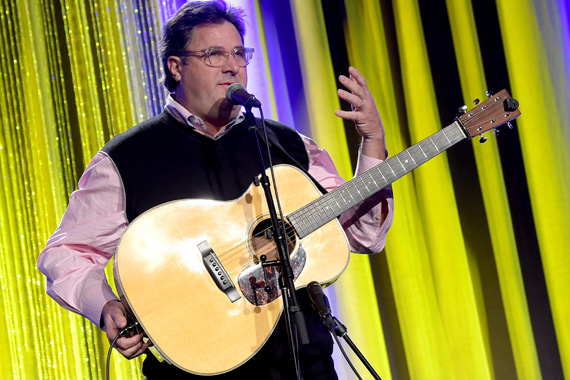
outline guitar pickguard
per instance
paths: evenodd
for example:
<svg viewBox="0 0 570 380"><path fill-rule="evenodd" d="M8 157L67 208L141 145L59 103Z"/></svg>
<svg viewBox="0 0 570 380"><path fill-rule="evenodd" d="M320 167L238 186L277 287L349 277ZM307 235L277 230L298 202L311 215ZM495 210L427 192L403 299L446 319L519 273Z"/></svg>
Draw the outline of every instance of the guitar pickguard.
<svg viewBox="0 0 570 380"><path fill-rule="evenodd" d="M264 269L266 274L264 277L264 270L260 264L252 264L243 271L238 278L238 284L245 298L253 305L260 306L268 304L278 298L281 294L278 281L279 273L276 266L271 266ZM301 274L306 262L306 253L300 242L297 253L290 260L295 280ZM270 288L268 292L265 288L268 284Z"/></svg>

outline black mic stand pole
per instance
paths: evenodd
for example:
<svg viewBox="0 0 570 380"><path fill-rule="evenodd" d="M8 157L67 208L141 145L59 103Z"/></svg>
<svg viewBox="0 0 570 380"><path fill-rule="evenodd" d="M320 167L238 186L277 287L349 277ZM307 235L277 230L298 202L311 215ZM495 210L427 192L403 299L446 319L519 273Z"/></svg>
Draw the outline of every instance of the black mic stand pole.
<svg viewBox="0 0 570 380"><path fill-rule="evenodd" d="M280 275L279 281L283 298L284 308L289 341L295 363L295 367L298 375L299 371L297 356L297 347L295 344L295 334L294 325L297 329L299 338L302 345L308 344L309 340L304 319L295 290L294 283L294 276L289 257L286 232L281 229L275 206L271 192L269 178L267 177L265 164L257 131L257 125L253 113L251 112L252 106L245 103L246 114L245 112L246 127L255 134L259 154L261 178L260 181L264 190L271 219L274 231L274 239L276 243L279 255Z"/></svg>
<svg viewBox="0 0 570 380"><path fill-rule="evenodd" d="M320 284L316 281L313 281L308 284L307 289L309 295L314 307L323 321L324 324L331 333L335 335L335 339L340 349L351 367L360 380L360 377L350 360L344 351L337 337L342 337L376 380L382 380L367 360L347 334L347 329L334 315L333 317L328 299L324 293Z"/></svg>
<svg viewBox="0 0 570 380"><path fill-rule="evenodd" d="M348 335L346 327L335 317L331 316L336 326L334 332L337 336L341 337L345 340L352 350L358 357L374 378L378 380L382 380L371 365L367 360Z"/></svg>

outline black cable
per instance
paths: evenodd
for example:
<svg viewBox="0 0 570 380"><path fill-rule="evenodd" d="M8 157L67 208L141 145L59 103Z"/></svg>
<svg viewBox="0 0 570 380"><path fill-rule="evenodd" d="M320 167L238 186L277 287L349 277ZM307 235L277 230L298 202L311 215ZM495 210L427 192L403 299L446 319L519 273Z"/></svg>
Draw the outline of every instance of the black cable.
<svg viewBox="0 0 570 380"><path fill-rule="evenodd" d="M359 380L363 380L362 379L358 372L349 358L342 345L337 335L336 334L332 334L336 342L338 347L343 355L346 361L349 365Z"/></svg>
<svg viewBox="0 0 570 380"><path fill-rule="evenodd" d="M117 340L121 337L132 331L138 330L137 329L139 325L138 321L134 323L121 330L113 340L111 344L108 352L106 368L106 380L110 380L110 361L112 350L114 347Z"/></svg>

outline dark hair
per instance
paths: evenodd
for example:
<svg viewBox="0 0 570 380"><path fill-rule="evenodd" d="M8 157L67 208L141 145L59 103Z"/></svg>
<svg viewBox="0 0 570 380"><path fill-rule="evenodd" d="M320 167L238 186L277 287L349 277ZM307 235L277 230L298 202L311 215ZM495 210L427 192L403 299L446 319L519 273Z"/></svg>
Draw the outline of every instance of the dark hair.
<svg viewBox="0 0 570 380"><path fill-rule="evenodd" d="M227 21L234 25L241 37L243 43L245 33L245 29L242 9L229 6L222 0L214 0L216 1L193 2L184 4L165 24L163 28L163 36L160 42L158 51L162 64L164 72L161 81L169 91L173 91L178 83L172 76L167 64L168 57L180 54L185 50L186 44L190 41L192 30L195 26L208 23L220 24Z"/></svg>

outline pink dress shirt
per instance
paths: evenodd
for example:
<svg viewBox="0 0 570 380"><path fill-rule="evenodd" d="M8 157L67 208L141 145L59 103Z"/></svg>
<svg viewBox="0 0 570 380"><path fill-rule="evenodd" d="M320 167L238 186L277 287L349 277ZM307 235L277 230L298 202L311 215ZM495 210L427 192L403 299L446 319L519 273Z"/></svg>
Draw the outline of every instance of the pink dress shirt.
<svg viewBox="0 0 570 380"><path fill-rule="evenodd" d="M72 193L68 207L58 227L40 254L38 260L38 269L47 277L46 286L47 292L59 305L90 319L98 328L103 307L110 300L117 299L107 281L104 270L108 262L114 255L120 238L128 226L125 210L125 194L120 176L111 158L100 151L91 161L80 179L77 190ZM392 188L388 187L356 207L343 214L340 219L353 251L363 253L377 253L383 249L387 232L391 225L393 216ZM320 148L308 137L302 136L309 158L309 172L326 190L331 190L346 182L338 173L328 153ZM181 122L187 122L195 128L197 132L209 135L199 119L192 115L169 96L166 109ZM362 173L381 162L360 153L356 173ZM230 128L235 123L230 123L226 128Z"/></svg>

